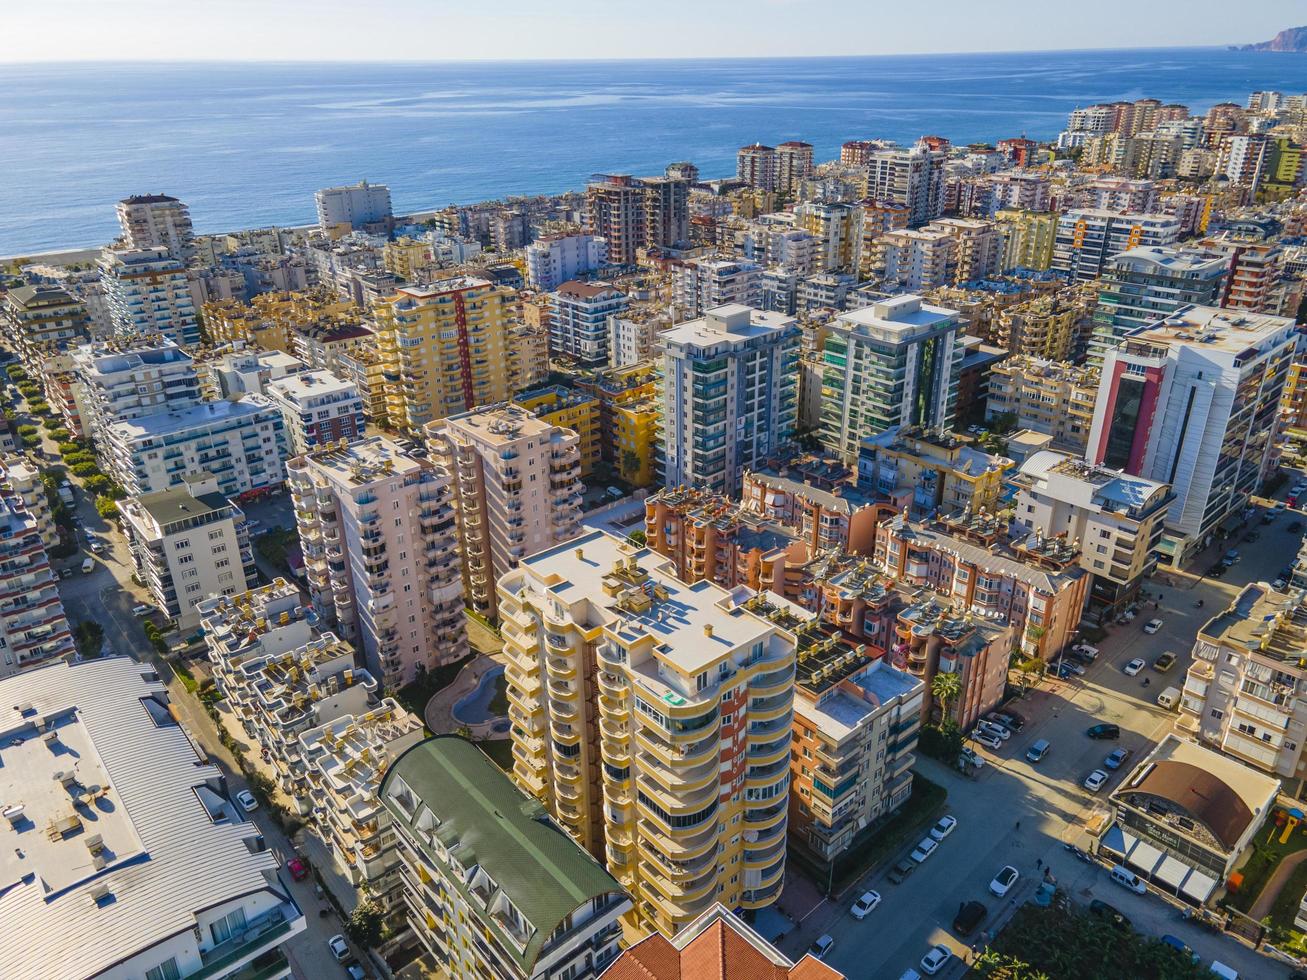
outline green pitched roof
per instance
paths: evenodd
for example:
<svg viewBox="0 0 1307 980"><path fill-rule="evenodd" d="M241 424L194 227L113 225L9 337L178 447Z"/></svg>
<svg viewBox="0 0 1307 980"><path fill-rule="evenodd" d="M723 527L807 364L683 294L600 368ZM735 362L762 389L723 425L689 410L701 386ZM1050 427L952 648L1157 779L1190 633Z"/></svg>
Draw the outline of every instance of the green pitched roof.
<svg viewBox="0 0 1307 980"><path fill-rule="evenodd" d="M473 744L455 735L437 735L410 748L389 767L380 786L380 798L395 820L409 829L413 838L422 843L424 836L390 799L390 785L398 775L417 798L414 820L425 806L440 822L434 834L447 847L458 841L454 854L464 866L474 862L482 867L534 929L522 956L493 919L486 920L500 937L500 946L530 973L543 944L568 915L592 899L611 892L623 893L619 883L547 816L540 802L521 793L506 775ZM471 909L482 907L456 874L449 877ZM441 864L433 849L423 844L423 849Z"/></svg>

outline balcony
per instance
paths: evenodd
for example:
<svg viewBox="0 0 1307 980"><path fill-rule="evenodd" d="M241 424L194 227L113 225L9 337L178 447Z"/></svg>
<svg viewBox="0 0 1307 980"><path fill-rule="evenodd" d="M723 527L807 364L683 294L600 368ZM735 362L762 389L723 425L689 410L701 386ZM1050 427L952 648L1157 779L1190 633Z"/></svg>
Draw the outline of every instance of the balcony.
<svg viewBox="0 0 1307 980"><path fill-rule="evenodd" d="M303 917L294 905L288 904L275 907L262 915L247 922L245 928L223 943L201 952L202 969L188 975L187 980L199 980L227 975L235 964L259 951L283 940L304 927Z"/></svg>

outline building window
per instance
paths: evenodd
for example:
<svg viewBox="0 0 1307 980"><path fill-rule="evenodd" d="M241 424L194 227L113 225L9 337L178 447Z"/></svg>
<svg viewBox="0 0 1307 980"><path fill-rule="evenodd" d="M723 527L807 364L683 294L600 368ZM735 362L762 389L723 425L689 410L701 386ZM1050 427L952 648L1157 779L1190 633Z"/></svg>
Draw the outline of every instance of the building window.
<svg viewBox="0 0 1307 980"><path fill-rule="evenodd" d="M146 980L180 980L181 975L175 957L173 957L163 963L146 971L145 976Z"/></svg>

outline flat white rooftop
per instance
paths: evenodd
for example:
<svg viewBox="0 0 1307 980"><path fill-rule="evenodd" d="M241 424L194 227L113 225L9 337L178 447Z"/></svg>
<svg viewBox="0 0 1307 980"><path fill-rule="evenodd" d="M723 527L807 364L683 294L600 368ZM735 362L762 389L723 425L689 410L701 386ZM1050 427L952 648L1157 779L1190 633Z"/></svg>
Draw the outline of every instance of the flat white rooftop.
<svg viewBox="0 0 1307 980"><path fill-rule="evenodd" d="M710 347L734 341L742 341L775 333L794 326L797 322L794 317L778 312L758 310L742 304L728 304L708 311L703 317L674 325L661 333L662 339L667 346L698 347Z"/></svg>
<svg viewBox="0 0 1307 980"><path fill-rule="evenodd" d="M870 306L841 313L837 319L839 323L855 331L860 330L899 341L905 341L920 333L924 333L940 325L956 321L957 311L925 304L919 295L902 295L880 301Z"/></svg>

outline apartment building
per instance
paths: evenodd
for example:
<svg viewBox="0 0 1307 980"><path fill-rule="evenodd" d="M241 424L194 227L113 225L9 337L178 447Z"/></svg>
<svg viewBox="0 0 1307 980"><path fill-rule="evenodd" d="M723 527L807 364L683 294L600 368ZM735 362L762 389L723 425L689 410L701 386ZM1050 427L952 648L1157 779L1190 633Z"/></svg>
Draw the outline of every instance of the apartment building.
<svg viewBox="0 0 1307 980"><path fill-rule="evenodd" d="M591 476L602 459L600 404L597 398L588 391L559 384L520 392L514 397L513 404L525 408L542 421L560 428L574 432L578 438L579 474L583 480Z"/></svg>
<svg viewBox="0 0 1307 980"><path fill-rule="evenodd" d="M400 873L410 926L427 953L432 968L456 976L492 976L514 980L545 980L557 977L593 980L615 959L631 901L614 878L572 842L474 745L456 736L438 735L404 751L386 770L378 793L391 819L401 863Z"/></svg>
<svg viewBox="0 0 1307 980"><path fill-rule="evenodd" d="M911 796L912 770L924 703L925 686L922 680L878 657L870 656L865 646L848 642L836 628L810 627L799 632L789 822L790 839L825 865L838 859L863 833L892 815Z"/></svg>
<svg viewBox="0 0 1307 980"><path fill-rule="evenodd" d="M375 306L378 350L388 386L387 413L390 423L416 434L429 422L509 398L506 340L509 324L510 295L486 279L466 276L438 281L428 285L402 288Z"/></svg>
<svg viewBox="0 0 1307 980"><path fill-rule="evenodd" d="M427 438L433 457L452 476L451 491L457 522L464 594L470 607L490 619L498 616L494 583L526 556L549 548L577 533L583 487L580 481L580 441L576 433L547 422L516 405L501 405L455 416L428 427Z"/></svg>
<svg viewBox="0 0 1307 980"><path fill-rule="evenodd" d="M202 308L206 330L213 343L241 343L263 350L294 354L317 367L332 367L297 354L295 342L297 336L326 336L339 332L360 330L363 311L351 301L342 299L324 288L293 292L273 292L256 295L247 303L231 300L208 302Z"/></svg>
<svg viewBox="0 0 1307 980"><path fill-rule="evenodd" d="M1046 360L1065 362L1081 359L1088 345L1093 325L1094 295L1087 287L1072 287L1044 295L1005 308L996 316L992 342L1008 352Z"/></svg>
<svg viewBox="0 0 1307 980"><path fill-rule="evenodd" d="M741 607L735 595L708 581L687 585L672 575L662 559L597 530L525 560L499 581L514 749L514 781L546 806L578 843L603 859L634 901L638 928L672 937L713 904L757 909L774 903L783 886L794 690L795 638L789 631Z"/></svg>
<svg viewBox="0 0 1307 980"><path fill-rule="evenodd" d="M1114 176L1103 176L1090 181L1081 192L1086 207L1123 214L1141 214L1152 213L1157 210L1158 194L1154 181Z"/></svg>
<svg viewBox="0 0 1307 980"><path fill-rule="evenodd" d="M1036 533L1009 543L1006 524L991 514L965 514L955 518L940 518L929 524L913 522L902 513L882 523L875 544L875 564L909 588L927 586L942 596L951 597L958 607L990 621L1011 625L1024 657L1050 661L1071 641L1088 599L1089 577L1079 566L1080 546L1064 536L1045 538Z"/></svg>
<svg viewBox="0 0 1307 980"><path fill-rule="evenodd" d="M709 311L701 318L680 323L664 332L661 426L663 485L670 487L692 485L722 491L737 489L744 471L755 467L790 440L797 422L797 358L800 333L792 317L730 304Z"/></svg>
<svg viewBox="0 0 1307 980"><path fill-rule="evenodd" d="M739 148L737 152L737 179L750 187L764 191L776 191L777 169L777 155L776 148L759 143Z"/></svg>
<svg viewBox="0 0 1307 980"><path fill-rule="evenodd" d="M509 391L519 391L543 383L550 375L548 327L543 328L523 323L511 324L505 335L505 343L507 350L507 366Z"/></svg>
<svg viewBox="0 0 1307 980"><path fill-rule="evenodd" d="M751 262L720 259L695 259L676 266L674 270L674 302L682 318L698 317L710 310L729 305L740 305L758 308L761 304L761 267Z"/></svg>
<svg viewBox="0 0 1307 980"><path fill-rule="evenodd" d="M824 370L820 436L823 444L850 464L857 458L861 437L899 425L946 429L952 427L963 348L959 340L963 328L955 311L925 304L920 296L904 295L880 301L866 308L844 312L831 322L823 351Z"/></svg>
<svg viewBox="0 0 1307 980"><path fill-rule="evenodd" d="M185 261L194 253L194 230L187 205L174 197L161 194L135 195L119 201L115 207L125 247L132 250L162 248L175 258Z"/></svg>
<svg viewBox="0 0 1307 980"><path fill-rule="evenodd" d="M994 365L989 375L985 417L988 422L1000 416L1014 416L1014 427L1053 436L1053 447L1082 455L1087 448L1099 386L1099 372L1095 368L1015 354Z"/></svg>
<svg viewBox="0 0 1307 980"><path fill-rule="evenodd" d="M1018 489L1013 523L1048 537L1059 535L1081 542L1080 566L1093 577L1089 603L1106 620L1134 601L1146 576L1156 567L1156 560L1152 553L1161 539L1166 512L1172 498L1169 485L1090 464L1072 454L1045 450L1031 454L1012 481Z"/></svg>
<svg viewBox="0 0 1307 980"><path fill-rule="evenodd" d="M201 352L193 363L200 380L202 397L207 400L238 397L246 393L266 393L267 384L307 370L307 365L297 357L277 351L267 351L243 346L238 349L224 349L216 348Z"/></svg>
<svg viewBox="0 0 1307 980"><path fill-rule="evenodd" d="M607 261L615 265L635 265L641 249L667 247L689 240L689 179L677 176L641 178L623 174L596 175L586 188L586 231L602 238L607 242Z"/></svg>
<svg viewBox="0 0 1307 980"><path fill-rule="evenodd" d="M28 500L45 491L39 483L32 487L29 473L11 458L6 460L0 474L0 678L73 654L74 642L57 585L58 579L49 562L46 542L50 537L47 508L29 507Z"/></svg>
<svg viewBox="0 0 1307 980"><path fill-rule="evenodd" d="M352 441L363 436L365 428L363 401L355 384L325 370L313 370L295 374L280 380L270 382L265 389L266 398L281 412L289 454L297 456L338 440Z"/></svg>
<svg viewBox="0 0 1307 980"><path fill-rule="evenodd" d="M607 260L607 241L600 236L578 232L574 233L543 235L525 247L527 281L531 289L541 292L551 292L566 283L599 270Z"/></svg>
<svg viewBox="0 0 1307 980"><path fill-rule="evenodd" d="M883 271L884 259L879 240L889 232L905 230L908 226L909 210L906 206L883 201L866 200L859 202L853 215L854 231L854 240L852 244L851 269L862 279L877 278Z"/></svg>
<svg viewBox="0 0 1307 980"><path fill-rule="evenodd" d="M636 486L647 486L655 480L655 451L661 404L657 396L654 362L647 360L627 367L610 369L577 379L577 389L592 393L598 401L599 415L601 458L616 467L626 481Z"/></svg>
<svg viewBox="0 0 1307 980"><path fill-rule="evenodd" d="M609 367L617 369L633 366L651 360L660 353L659 333L671 325L672 317L666 312L643 309L621 313L608 319L608 333Z"/></svg>
<svg viewBox="0 0 1307 980"><path fill-rule="evenodd" d="M953 217L937 219L929 225L929 230L945 232L953 241L952 278L956 283L985 279L997 273L1000 269L1005 245L1002 236L992 221Z"/></svg>
<svg viewBox="0 0 1307 980"><path fill-rule="evenodd" d="M264 395L251 394L240 399L202 403L190 408L111 422L100 432L99 453L102 466L129 495L144 495L178 486L187 473L204 470L216 476L221 493L232 498L277 487L284 481L283 466L287 453L282 415Z"/></svg>
<svg viewBox="0 0 1307 980"><path fill-rule="evenodd" d="M870 554L877 526L886 508L856 486L843 480L828 488L813 485L810 477L797 467L791 472L788 467L785 472L751 471L744 476L741 498L743 506L755 514L790 530L806 543L811 554L835 550L857 554Z"/></svg>
<svg viewBox="0 0 1307 980"><path fill-rule="evenodd" d="M188 409L200 404L202 396L200 383L192 357L170 340L158 337L151 339L126 338L84 345L73 350L71 356L71 371L74 377L70 392L86 433L99 442L105 426L117 421Z"/></svg>
<svg viewBox="0 0 1307 980"><path fill-rule="evenodd" d="M796 227L812 236L815 243L815 271L829 272L851 269L865 228L863 210L854 204L841 202L806 201L794 207L794 222Z"/></svg>
<svg viewBox="0 0 1307 980"><path fill-rule="evenodd" d="M944 167L947 156L946 151L933 148L923 140L909 148L893 146L875 146L866 155L867 176L864 197L905 206L908 210L908 225L913 227L925 224L941 216L943 208Z"/></svg>
<svg viewBox="0 0 1307 980"><path fill-rule="evenodd" d="M1148 213L1119 213L1102 209L1073 209L1062 214L1058 221L1051 268L1066 274L1072 281L1088 281L1100 278L1111 257L1140 246L1151 247L1169 246L1178 240L1180 230L1179 220L1172 215Z"/></svg>
<svg viewBox="0 0 1307 980"><path fill-rule="evenodd" d="M609 318L623 316L629 305L626 293L608 283L568 281L550 295L549 348L551 356L562 358L582 367L607 366L609 359Z"/></svg>
<svg viewBox="0 0 1307 980"><path fill-rule="evenodd" d="M216 477L206 472L187 473L180 488L125 498L119 504L123 527L137 576L150 593L155 605L183 631L199 624L202 614L197 604L214 595L237 595L256 585L258 575L243 512L219 491Z"/></svg>
<svg viewBox="0 0 1307 980"><path fill-rule="evenodd" d="M304 915L277 876L277 859L228 797L222 770L210 763L175 718L165 685L136 660L117 656L50 665L1 680L5 774L12 802L0 833L10 856L0 894L0 912L8 924L22 923L22 940L0 946L0 975L17 980L81 977L209 978L247 974L279 980L293 976L282 945L305 929Z"/></svg>
<svg viewBox="0 0 1307 980"><path fill-rule="evenodd" d="M788 141L778 144L775 150L775 190L791 199L798 194L802 182L812 178L814 171L814 153L812 144L800 141Z"/></svg>
<svg viewBox="0 0 1307 980"><path fill-rule="evenodd" d="M59 530L54 521L52 508L38 467L24 456L16 454L0 457L0 496L17 497L33 520L38 534L47 551L60 541Z"/></svg>
<svg viewBox="0 0 1307 980"><path fill-rule="evenodd" d="M449 474L428 462L403 454L388 437L372 436L353 443L326 447L288 461L286 469L312 602L319 617L361 648L367 670L389 690L415 679L419 672L461 659L468 651L456 552L457 544Z"/></svg>
<svg viewBox="0 0 1307 980"><path fill-rule="evenodd" d="M883 283L888 289L916 293L950 284L954 281L957 241L951 234L932 227L890 232L882 236L877 243L883 257Z"/></svg>
<svg viewBox="0 0 1307 980"><path fill-rule="evenodd" d="M1052 265L1057 234L1059 217L1057 212L1006 208L996 212L994 216L997 227L1006 240L1000 266L1004 270L1019 268L1041 271L1049 269Z"/></svg>
<svg viewBox="0 0 1307 980"><path fill-rule="evenodd" d="M866 437L860 443L857 462L859 487L888 501L897 509L907 508L919 514L997 511L1008 475L1016 468L1013 460L981 450L968 439L946 431L934 431L896 425L877 435Z"/></svg>
<svg viewBox="0 0 1307 980"><path fill-rule="evenodd" d="M48 357L67 350L88 338L89 318L84 305L62 289L37 285L24 285L8 290L3 297L3 305L0 309L0 321L7 346L18 358L30 375L44 374L40 367Z"/></svg>
<svg viewBox="0 0 1307 980"><path fill-rule="evenodd" d="M1090 363L1101 364L1104 351L1117 346L1131 330L1161 320L1188 305L1215 306L1223 294L1229 259L1219 253L1172 248L1138 247L1109 258L1100 284L1089 355Z"/></svg>
<svg viewBox="0 0 1307 980"><path fill-rule="evenodd" d="M358 394L364 420L375 425L387 424L387 384L385 379L383 362L374 347L341 353L335 373L353 384Z"/></svg>
<svg viewBox="0 0 1307 980"><path fill-rule="evenodd" d="M336 237L371 226L388 226L393 217L393 213L389 188L382 184L371 184L361 180L358 184L332 187L319 190L314 194L320 232Z"/></svg>
<svg viewBox="0 0 1307 980"><path fill-rule="evenodd" d="M1235 237L1222 236L1200 240L1193 246L1227 257L1228 269L1223 291L1218 302L1212 305L1255 313L1271 313L1279 315L1296 315L1296 305L1285 303L1286 296L1298 295L1285 280L1283 267L1285 259L1283 248L1277 243L1250 241Z"/></svg>
<svg viewBox="0 0 1307 980"><path fill-rule="evenodd" d="M272 657L303 646L315 637L321 621L313 607L303 605L299 588L282 578L278 578L269 583L235 595L217 594L201 600L197 608L217 690L225 694L225 681L229 672L248 660Z"/></svg>
<svg viewBox="0 0 1307 980"><path fill-rule="evenodd" d="M99 263L102 284L114 333L121 337L141 337L161 333L179 345L194 345L200 343L200 331L185 265L162 248L105 250Z"/></svg>
<svg viewBox="0 0 1307 980"><path fill-rule="evenodd" d="M1172 486L1175 494L1158 551L1176 567L1201 548L1228 517L1241 511L1270 470L1279 406L1297 338L1292 319L1194 306L1127 335L1119 347L1106 351L1086 459Z"/></svg>

